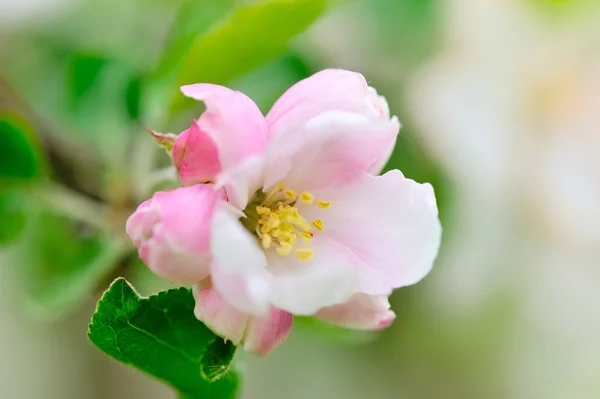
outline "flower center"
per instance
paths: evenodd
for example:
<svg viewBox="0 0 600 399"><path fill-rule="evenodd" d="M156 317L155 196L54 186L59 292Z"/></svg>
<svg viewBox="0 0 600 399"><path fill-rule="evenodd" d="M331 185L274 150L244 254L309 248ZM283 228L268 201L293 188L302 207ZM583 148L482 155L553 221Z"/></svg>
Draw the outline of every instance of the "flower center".
<svg viewBox="0 0 600 399"><path fill-rule="evenodd" d="M320 231L324 230L323 220L317 219L310 222L300 214L299 203L306 205L314 205L325 209L330 207L331 203L320 199L315 202L315 196L309 192L305 191L298 195L294 190L286 189L281 182L270 192L266 194L259 191L244 212L248 218L241 222L257 235L262 246L265 250L274 247L278 254L285 256L289 255L293 252L296 258L303 260L310 260L314 255L314 249L303 247L297 247L298 243L310 244L314 234L313 229Z"/></svg>

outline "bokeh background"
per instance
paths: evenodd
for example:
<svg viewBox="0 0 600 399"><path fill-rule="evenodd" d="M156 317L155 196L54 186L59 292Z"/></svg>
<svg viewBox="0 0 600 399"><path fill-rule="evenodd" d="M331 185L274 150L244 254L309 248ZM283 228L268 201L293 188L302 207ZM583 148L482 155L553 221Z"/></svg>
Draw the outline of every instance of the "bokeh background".
<svg viewBox="0 0 600 399"><path fill-rule="evenodd" d="M432 273L418 285L397 291L391 299L398 318L391 328L379 333L360 333L324 326L308 319L298 321L288 342L267 358L243 357L246 373L243 399L362 398L395 399L600 399L600 3L596 0L326 0L0 0L0 399L175 398L169 388L104 356L87 341L86 328L97 298L115 276L125 276L145 295L166 287L141 265L124 234L124 220L136 205L156 190L173 184L167 155L157 149L144 128L178 132L202 109L201 104L186 103L176 95L178 84L202 81L226 84L253 97L264 112L289 85L323 68L336 67L360 71L388 100L404 126L388 167L401 169L409 178L434 184L445 234L440 254Z"/></svg>

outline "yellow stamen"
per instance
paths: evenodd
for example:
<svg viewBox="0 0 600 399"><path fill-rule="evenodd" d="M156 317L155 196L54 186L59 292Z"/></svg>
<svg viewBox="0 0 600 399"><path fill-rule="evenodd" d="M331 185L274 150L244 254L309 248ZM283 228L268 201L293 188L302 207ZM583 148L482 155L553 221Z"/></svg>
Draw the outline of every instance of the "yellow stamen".
<svg viewBox="0 0 600 399"><path fill-rule="evenodd" d="M311 240L314 234L308 231L304 231L301 233L301 237L306 244L310 243Z"/></svg>
<svg viewBox="0 0 600 399"><path fill-rule="evenodd" d="M269 249L272 244L272 237L268 234L264 234L262 237L262 245L264 249Z"/></svg>
<svg viewBox="0 0 600 399"><path fill-rule="evenodd" d="M317 219L312 222L312 226L316 228L317 230L322 231L324 230L324 225L321 219Z"/></svg>
<svg viewBox="0 0 600 399"><path fill-rule="evenodd" d="M289 243L285 242L281 242L280 244L280 248L279 246L276 251L281 255L286 256L290 254L293 248L293 246Z"/></svg>
<svg viewBox="0 0 600 399"><path fill-rule="evenodd" d="M271 209L264 206L257 206L256 208L258 215L268 215L271 213Z"/></svg>
<svg viewBox="0 0 600 399"><path fill-rule="evenodd" d="M299 259L305 261L312 259L314 255L314 251L313 249L305 248L299 248L295 250L295 257Z"/></svg>
<svg viewBox="0 0 600 399"><path fill-rule="evenodd" d="M281 255L286 256L293 253L295 257L301 260L311 260L315 254L313 249L307 248L297 248L301 240L304 245L310 245L315 232L324 230L324 223L320 218L311 222L301 215L304 205L315 205L321 208L330 208L331 201L317 200L312 192L304 191L299 194L295 191L285 187L284 183L279 183L261 198L261 202L256 202L255 211L246 215L256 221L255 229L258 240L263 249L267 250L273 248ZM298 207L301 202L303 206Z"/></svg>
<svg viewBox="0 0 600 399"><path fill-rule="evenodd" d="M313 203L314 201L314 195L309 192L305 191L303 192L302 192L300 196L300 200L305 204L309 205Z"/></svg>
<svg viewBox="0 0 600 399"><path fill-rule="evenodd" d="M295 200L297 195L295 191L290 189L289 189L284 192L284 193L286 197L292 200Z"/></svg>
<svg viewBox="0 0 600 399"><path fill-rule="evenodd" d="M317 206L320 208L326 209L330 207L331 205L331 201L327 201L319 200L317 202Z"/></svg>

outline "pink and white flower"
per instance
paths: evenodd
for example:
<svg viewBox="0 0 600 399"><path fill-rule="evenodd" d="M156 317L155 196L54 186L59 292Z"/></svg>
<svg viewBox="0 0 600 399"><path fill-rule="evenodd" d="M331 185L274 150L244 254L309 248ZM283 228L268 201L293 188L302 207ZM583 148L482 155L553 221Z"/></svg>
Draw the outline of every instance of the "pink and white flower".
<svg viewBox="0 0 600 399"><path fill-rule="evenodd" d="M296 84L281 97L265 118L251 99L239 92L209 84L198 84L181 87L185 95L204 102L207 110L173 143L172 156L184 187L166 193L162 191L141 205L128 221L127 231L143 259L154 272L175 282L194 283L195 315L216 333L256 354L265 355L286 338L291 330L293 315L311 315L341 326L369 330L386 328L395 318L387 299L393 289L416 283L428 273L437 254L441 234L433 188L428 184L418 184L395 170L376 177L392 151L400 125L396 117L390 117L386 100L370 88L361 74L340 70L325 70Z"/></svg>

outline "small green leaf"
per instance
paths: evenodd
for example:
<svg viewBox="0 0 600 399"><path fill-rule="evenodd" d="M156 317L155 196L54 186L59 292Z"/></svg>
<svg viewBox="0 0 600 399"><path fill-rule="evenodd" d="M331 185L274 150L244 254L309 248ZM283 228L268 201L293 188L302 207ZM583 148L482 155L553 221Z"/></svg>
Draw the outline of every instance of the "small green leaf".
<svg viewBox="0 0 600 399"><path fill-rule="evenodd" d="M220 25L196 40L192 45L178 73L178 86L201 82L224 84L236 77L251 70L283 52L291 38L303 31L321 15L326 5L326 0L272 0L256 4L252 4L241 7ZM177 95L173 109L182 107L182 96Z"/></svg>
<svg viewBox="0 0 600 399"><path fill-rule="evenodd" d="M40 176L40 157L38 144L30 124L22 117L14 113L6 111L0 111L0 180L21 181L30 181L35 179Z"/></svg>
<svg viewBox="0 0 600 399"><path fill-rule="evenodd" d="M124 278L115 280L100 300L90 323L88 336L92 343L105 353L120 361L143 371L169 384L179 391L184 399L231 399L236 397L241 376L231 369L235 346L225 342L194 317L194 299L189 289L182 288L165 291L147 298L141 298Z"/></svg>
<svg viewBox="0 0 600 399"><path fill-rule="evenodd" d="M157 132L152 129L148 128L148 131L156 141L160 147L162 147L166 152L170 154L172 150L174 144L178 136L176 134L168 133L161 133Z"/></svg>

